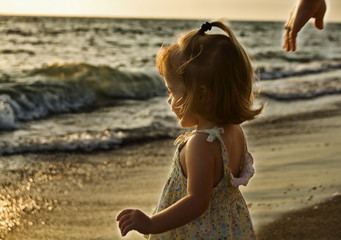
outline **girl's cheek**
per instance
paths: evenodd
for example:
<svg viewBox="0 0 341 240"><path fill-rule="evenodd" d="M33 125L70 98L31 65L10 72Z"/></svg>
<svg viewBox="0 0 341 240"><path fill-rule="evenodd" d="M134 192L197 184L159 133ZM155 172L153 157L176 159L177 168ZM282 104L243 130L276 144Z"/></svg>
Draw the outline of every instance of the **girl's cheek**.
<svg viewBox="0 0 341 240"><path fill-rule="evenodd" d="M167 101L170 106L172 104L172 100L170 95Z"/></svg>

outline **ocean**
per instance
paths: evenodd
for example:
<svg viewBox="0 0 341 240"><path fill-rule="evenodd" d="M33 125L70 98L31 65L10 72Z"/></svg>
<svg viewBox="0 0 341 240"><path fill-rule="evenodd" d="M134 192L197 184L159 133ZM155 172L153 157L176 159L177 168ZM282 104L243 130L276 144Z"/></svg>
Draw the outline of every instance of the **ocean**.
<svg viewBox="0 0 341 240"><path fill-rule="evenodd" d="M76 151L83 152L120 148L121 146L147 140L163 138L173 138L182 131L168 105L166 89L155 65L155 55L162 45L175 42L177 35L183 32L200 27L204 20L128 19L104 18L72 18L0 16L0 128L0 155L7 155L23 153L58 152ZM267 103L267 107L259 119L278 119L291 115L319 112L341 107L341 24L327 23L324 31L318 31L309 23L299 35L298 50L293 53L287 53L282 48L283 22L244 22L232 21L228 23L251 57L257 76L261 81L255 85L260 91L256 104Z"/></svg>

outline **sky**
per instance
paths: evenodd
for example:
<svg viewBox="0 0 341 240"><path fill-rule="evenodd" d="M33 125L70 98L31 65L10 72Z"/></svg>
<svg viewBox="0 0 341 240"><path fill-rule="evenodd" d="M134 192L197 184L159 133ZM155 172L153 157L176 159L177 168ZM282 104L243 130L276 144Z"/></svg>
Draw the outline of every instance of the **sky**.
<svg viewBox="0 0 341 240"><path fill-rule="evenodd" d="M42 15L65 16L87 16L112 17L175 18L219 19L224 18L230 20L271 20L284 21L287 19L291 9L296 0L0 0L0 14L5 15ZM341 0L327 0L327 10L326 21L333 22L341 22Z"/></svg>

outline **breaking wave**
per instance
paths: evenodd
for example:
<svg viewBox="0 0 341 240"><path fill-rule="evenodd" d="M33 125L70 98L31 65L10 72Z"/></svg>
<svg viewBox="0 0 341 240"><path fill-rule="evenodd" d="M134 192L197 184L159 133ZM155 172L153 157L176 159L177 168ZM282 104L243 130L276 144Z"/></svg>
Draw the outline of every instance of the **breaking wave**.
<svg viewBox="0 0 341 240"><path fill-rule="evenodd" d="M136 99L141 100L165 94L165 87L163 81L157 72L130 71L124 71L106 66L98 66L82 63L60 64L55 64L43 66L42 68L31 70L25 78L28 80L23 79L14 83L3 84L0 88L0 129L15 129L18 121L25 121L37 119L45 117L51 114L82 111L86 108L109 103L115 103L115 100L122 99Z"/></svg>

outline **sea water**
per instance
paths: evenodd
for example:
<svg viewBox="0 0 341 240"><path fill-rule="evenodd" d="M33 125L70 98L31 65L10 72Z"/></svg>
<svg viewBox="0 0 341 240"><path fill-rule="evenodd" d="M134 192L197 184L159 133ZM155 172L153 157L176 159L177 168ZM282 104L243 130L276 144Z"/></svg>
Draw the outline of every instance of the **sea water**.
<svg viewBox="0 0 341 240"><path fill-rule="evenodd" d="M14 154L28 152L65 151L87 151L118 148L124 145L147 139L153 139L176 136L181 130L167 103L166 89L155 65L156 54L162 45L174 43L181 32L197 29L205 21L201 20L133 19L99 18L69 18L0 16L0 122L0 155ZM318 111L322 109L339 107L341 88L341 24L328 23L323 31L317 31L309 23L299 35L298 50L294 53L287 53L282 48L283 22L237 22L233 21L227 23L250 55L257 75L261 82L256 84L255 90L262 89L256 104L267 102L271 111L264 111L263 118L278 117L297 113Z"/></svg>

